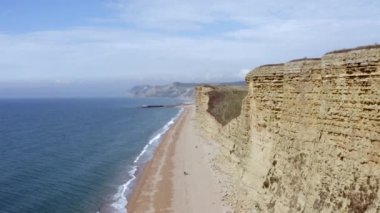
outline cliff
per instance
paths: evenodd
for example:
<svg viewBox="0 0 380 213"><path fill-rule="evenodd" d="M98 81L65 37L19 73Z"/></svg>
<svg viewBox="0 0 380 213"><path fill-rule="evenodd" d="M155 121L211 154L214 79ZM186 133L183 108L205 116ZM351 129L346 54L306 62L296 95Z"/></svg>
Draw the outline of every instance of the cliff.
<svg viewBox="0 0 380 213"><path fill-rule="evenodd" d="M215 88L203 86L196 87L196 101L197 121L204 136L220 144L220 153L214 161L216 169L227 177L225 183L227 188L226 199L237 212L380 212L380 46L368 46L359 48L330 52L319 59L301 59L282 64L264 65L253 70L246 77L248 94L242 101L240 115L223 125L212 115L208 113L210 94Z"/></svg>

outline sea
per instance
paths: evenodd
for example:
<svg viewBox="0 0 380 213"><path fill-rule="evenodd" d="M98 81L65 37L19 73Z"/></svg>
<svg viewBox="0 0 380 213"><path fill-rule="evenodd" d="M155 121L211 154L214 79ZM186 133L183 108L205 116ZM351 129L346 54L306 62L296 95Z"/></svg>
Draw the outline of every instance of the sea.
<svg viewBox="0 0 380 213"><path fill-rule="evenodd" d="M173 104L179 101L174 99L87 98L61 99L50 99L0 99L0 213L91 213L126 212L125 205L136 181L136 177L149 159L165 133L179 116L182 110L176 108L141 108L142 105L157 104Z"/></svg>

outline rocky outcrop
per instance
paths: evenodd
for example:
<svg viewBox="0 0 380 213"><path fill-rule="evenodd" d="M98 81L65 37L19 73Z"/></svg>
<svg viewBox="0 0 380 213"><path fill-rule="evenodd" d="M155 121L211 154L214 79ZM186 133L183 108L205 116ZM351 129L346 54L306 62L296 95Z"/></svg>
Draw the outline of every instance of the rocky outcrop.
<svg viewBox="0 0 380 213"><path fill-rule="evenodd" d="M328 53L319 59L304 59L291 61L284 64L264 65L253 70L246 77L248 95L243 101L241 115L222 127L207 111L208 93L212 88L196 87L196 100L197 120L203 135L220 144L221 153L215 160L216 168L228 176L228 192L226 198L237 212L380 212L380 46L368 46L366 47Z"/></svg>

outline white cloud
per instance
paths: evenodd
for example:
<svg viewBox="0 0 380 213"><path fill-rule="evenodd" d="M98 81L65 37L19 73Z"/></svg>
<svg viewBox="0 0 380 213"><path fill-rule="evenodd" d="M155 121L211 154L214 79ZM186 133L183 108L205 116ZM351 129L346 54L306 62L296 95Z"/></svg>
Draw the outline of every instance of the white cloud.
<svg viewBox="0 0 380 213"><path fill-rule="evenodd" d="M247 74L252 70L250 69L241 69L238 74L238 77L244 79Z"/></svg>
<svg viewBox="0 0 380 213"><path fill-rule="evenodd" d="M244 55L242 49L247 44L226 41L218 39L193 39L180 37L141 33L129 31L104 29L85 29L65 31L51 31L32 33L16 36L4 35L0 36L0 55L4 56L0 58L0 71L3 77L18 79L54 79L119 78L133 79L150 78L170 81L186 79L187 80L203 80L203 73L207 72L211 75L221 77L236 76L230 73L236 70L236 66L245 61L249 61L252 56Z"/></svg>
<svg viewBox="0 0 380 213"><path fill-rule="evenodd" d="M251 27L262 25L270 25L273 23L293 21L306 23L317 22L320 20L329 20L333 22L341 20L379 20L380 16L378 9L380 6L380 2L376 0L365 0L361 1L353 0L323 0L315 1L293 0L282 1L274 0L259 1L257 0L242 0L238 1L224 0L210 0L206 1L198 0L192 0L190 1L182 0L109 0L111 7L116 10L121 21L134 24L143 28L180 30L189 29L205 29L211 23L226 20Z"/></svg>
<svg viewBox="0 0 380 213"><path fill-rule="evenodd" d="M63 81L70 79L133 79L137 80L154 79L158 81L175 81L238 80L248 70L262 64L283 62L294 58L309 57L317 57L329 50L379 42L380 28L380 1L374 0L339 0L303 1L299 0L281 1L270 0L264 1L240 0L242 1L218 0L203 1L199 0L184 1L176 0L109 0L109 5L115 13L114 17L96 20L100 22L118 22L127 24L111 28L89 27L79 27L62 30L33 32L15 35L0 34L0 73L3 79L59 79Z"/></svg>

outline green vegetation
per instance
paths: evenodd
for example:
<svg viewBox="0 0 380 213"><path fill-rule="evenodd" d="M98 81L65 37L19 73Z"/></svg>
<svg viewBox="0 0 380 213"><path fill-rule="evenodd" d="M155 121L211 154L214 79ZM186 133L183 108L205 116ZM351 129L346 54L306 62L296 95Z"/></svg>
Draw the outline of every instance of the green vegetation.
<svg viewBox="0 0 380 213"><path fill-rule="evenodd" d="M210 114L214 116L217 121L223 125L225 125L233 119L239 116L241 112L242 100L247 94L247 90L243 87L230 87L226 86L220 87L211 86L214 90L208 93L209 97L208 110L207 110Z"/></svg>

